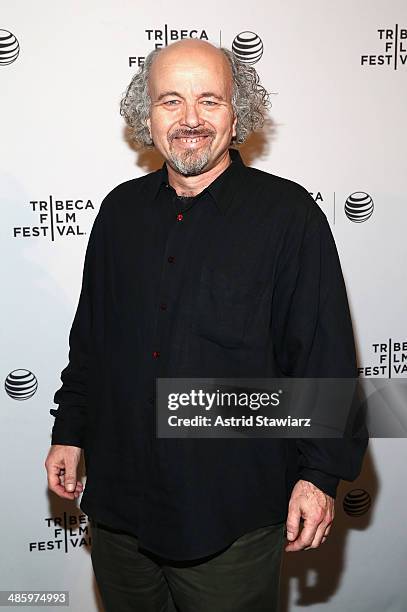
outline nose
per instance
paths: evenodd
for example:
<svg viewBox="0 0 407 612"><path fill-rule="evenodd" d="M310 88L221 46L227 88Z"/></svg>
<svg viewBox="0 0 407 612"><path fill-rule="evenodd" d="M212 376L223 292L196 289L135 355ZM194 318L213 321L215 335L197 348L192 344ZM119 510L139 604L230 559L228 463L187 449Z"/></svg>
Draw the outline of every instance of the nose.
<svg viewBox="0 0 407 612"><path fill-rule="evenodd" d="M185 102L183 115L179 124L187 126L190 128L195 128L199 126L204 124L204 119L201 118L199 111L195 102Z"/></svg>

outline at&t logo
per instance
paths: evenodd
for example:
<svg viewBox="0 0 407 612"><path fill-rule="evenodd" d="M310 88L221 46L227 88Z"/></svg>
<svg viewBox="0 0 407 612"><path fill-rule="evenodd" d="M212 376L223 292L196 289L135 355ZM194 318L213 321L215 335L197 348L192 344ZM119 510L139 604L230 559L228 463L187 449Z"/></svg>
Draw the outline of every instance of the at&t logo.
<svg viewBox="0 0 407 612"><path fill-rule="evenodd" d="M9 30L0 29L0 66L8 65L14 62L17 58L19 54L20 50L19 43L15 35L8 31Z"/></svg>
<svg viewBox="0 0 407 612"><path fill-rule="evenodd" d="M346 514L352 517L357 517L361 516L365 514L369 511L371 504L371 497L367 491L363 489L353 489L347 493L343 501L343 508Z"/></svg>
<svg viewBox="0 0 407 612"><path fill-rule="evenodd" d="M36 393L38 386L38 382L36 376L31 371L24 369L16 369L9 373L5 381L5 390L10 398L21 401L29 399Z"/></svg>
<svg viewBox="0 0 407 612"><path fill-rule="evenodd" d="M263 43L260 37L256 33L249 31L244 31L237 35L233 41L232 46L232 51L236 58L244 63L252 65L259 61L263 54Z"/></svg>
<svg viewBox="0 0 407 612"><path fill-rule="evenodd" d="M358 223L366 221L372 216L374 208L373 200L369 194L360 191L350 194L345 203L345 213L350 221Z"/></svg>

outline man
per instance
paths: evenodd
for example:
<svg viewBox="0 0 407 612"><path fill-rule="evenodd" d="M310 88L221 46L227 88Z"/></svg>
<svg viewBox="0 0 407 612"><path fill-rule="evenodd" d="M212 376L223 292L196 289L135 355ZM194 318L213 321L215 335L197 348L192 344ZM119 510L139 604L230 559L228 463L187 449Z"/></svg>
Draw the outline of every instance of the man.
<svg viewBox="0 0 407 612"><path fill-rule="evenodd" d="M296 440L280 439L164 439L155 435L154 385L156 377L356 377L356 359L349 308L335 244L325 216L304 188L294 183L244 165L235 145L262 124L269 99L253 68L237 61L229 51L198 40L183 40L149 55L123 97L121 109L138 143L155 147L166 160L161 170L119 185L105 198L93 226L86 253L81 294L70 336L69 365L61 372L62 387L56 392L52 444L46 462L50 490L67 499L76 499L83 489L75 474L82 447L88 476L81 506L92 522L92 563L106 610L117 612L131 610L166 611L169 590L180 612L272 611L277 609L280 565L286 527L289 552L317 547L327 539L334 515L334 500L339 478L354 479L359 473L367 439Z"/></svg>

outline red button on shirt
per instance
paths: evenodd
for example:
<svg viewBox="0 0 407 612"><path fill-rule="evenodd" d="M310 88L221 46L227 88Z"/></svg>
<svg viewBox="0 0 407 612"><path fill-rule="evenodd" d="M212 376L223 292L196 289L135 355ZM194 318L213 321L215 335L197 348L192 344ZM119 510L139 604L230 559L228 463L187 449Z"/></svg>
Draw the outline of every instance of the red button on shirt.
<svg viewBox="0 0 407 612"><path fill-rule="evenodd" d="M183 217L183 214L179 213L177 216L177 220L180 221L182 221Z"/></svg>
<svg viewBox="0 0 407 612"><path fill-rule="evenodd" d="M154 351L152 354L153 358L158 358L160 354L159 351Z"/></svg>
<svg viewBox="0 0 407 612"><path fill-rule="evenodd" d="M173 263L175 259L175 257L173 256L169 256L168 258L168 262L171 263Z"/></svg>
<svg viewBox="0 0 407 612"><path fill-rule="evenodd" d="M163 303L160 304L160 309L162 310L166 310L167 308L167 304L163 302Z"/></svg>

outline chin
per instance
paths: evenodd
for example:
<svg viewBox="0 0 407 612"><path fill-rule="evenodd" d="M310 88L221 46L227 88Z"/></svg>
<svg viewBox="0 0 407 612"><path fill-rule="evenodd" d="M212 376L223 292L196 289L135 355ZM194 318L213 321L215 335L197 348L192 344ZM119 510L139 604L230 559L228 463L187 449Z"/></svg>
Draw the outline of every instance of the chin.
<svg viewBox="0 0 407 612"><path fill-rule="evenodd" d="M173 169L180 174L187 177L190 176L195 176L200 174L207 170L211 163L212 159L204 159L201 163L197 163L196 166L190 165L189 167L188 163L181 159L177 159L172 156L168 161Z"/></svg>

